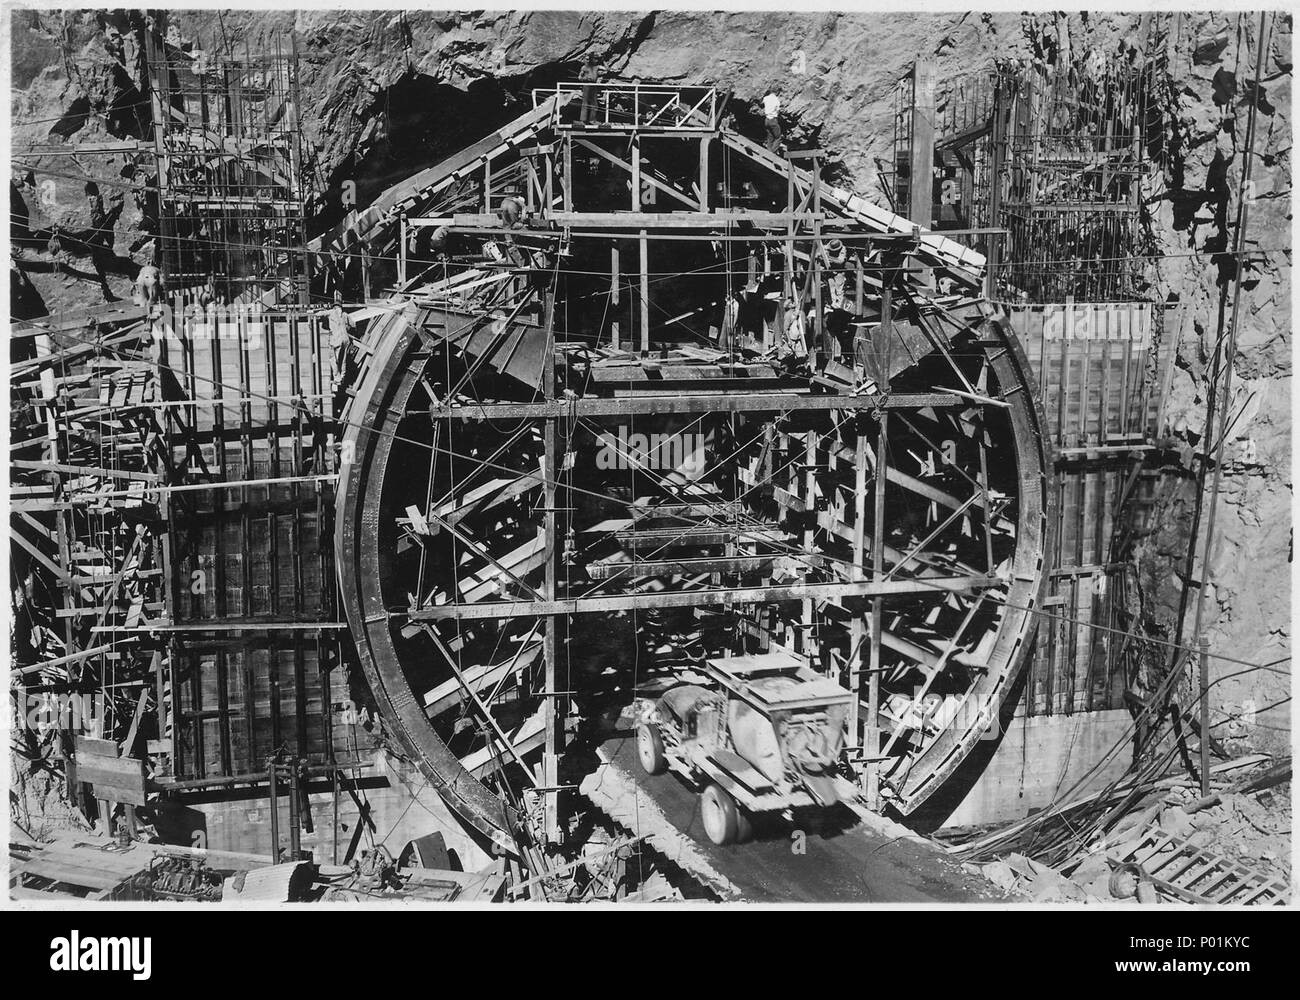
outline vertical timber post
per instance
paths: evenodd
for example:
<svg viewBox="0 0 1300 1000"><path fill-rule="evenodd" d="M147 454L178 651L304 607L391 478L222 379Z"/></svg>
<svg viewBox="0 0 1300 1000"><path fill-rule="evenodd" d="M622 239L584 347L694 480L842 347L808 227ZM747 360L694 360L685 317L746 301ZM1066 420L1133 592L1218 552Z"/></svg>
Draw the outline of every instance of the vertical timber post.
<svg viewBox="0 0 1300 1000"><path fill-rule="evenodd" d="M290 860L295 862L299 860L301 849L301 835L300 794L301 790L298 765L296 760L289 765L289 812Z"/></svg>
<svg viewBox="0 0 1300 1000"><path fill-rule="evenodd" d="M989 165L991 182L989 188L988 218L986 224L991 227L999 227L1002 208L1001 186L1004 167L1006 135L1003 103L1007 100L1003 77L999 74L995 81L992 117L992 128L989 146ZM997 274L1002 246L1001 239L994 235L988 242L986 261L986 277L985 296L995 300L997 293Z"/></svg>
<svg viewBox="0 0 1300 1000"><path fill-rule="evenodd" d="M874 596L871 605L871 627L870 670L868 684L868 718L864 733L864 745L866 749L865 792L868 808L878 809L879 793L879 762L875 759L879 753L879 683L881 663L884 597ZM878 582L884 578L884 532L888 453L888 412L882 409L879 413L873 497L872 578ZM878 359L880 375L880 392L887 393L889 388L892 330L892 291L893 275L887 267L882 276L881 299L881 345L884 357Z"/></svg>
<svg viewBox="0 0 1300 1000"><path fill-rule="evenodd" d="M398 269L398 281L400 287L405 288L407 280L408 227L407 217L404 212L400 218L400 227Z"/></svg>
<svg viewBox="0 0 1300 1000"><path fill-rule="evenodd" d="M543 174L542 193L544 214L549 215L554 209L554 186L555 166L553 158L553 147L548 146L543 154Z"/></svg>
<svg viewBox="0 0 1300 1000"><path fill-rule="evenodd" d="M620 252L617 240L611 243L611 273L610 314L613 318L611 324L612 348L617 351L620 347L620 322L619 317L620 295Z"/></svg>
<svg viewBox="0 0 1300 1000"><path fill-rule="evenodd" d="M817 450L817 432L809 428L805 436L804 475L804 501L806 511L810 514L816 510L815 481ZM805 598L801 605L801 651L812 660L814 647L820 655L820 643L814 646L815 622L815 602L810 598ZM803 537L803 551L810 559L814 552L814 543L813 518L805 514L807 524Z"/></svg>
<svg viewBox="0 0 1300 1000"><path fill-rule="evenodd" d="M572 136L566 133L563 140L563 176L562 180L563 208L565 212L573 212L573 177Z"/></svg>
<svg viewBox="0 0 1300 1000"><path fill-rule="evenodd" d="M337 865L339 861L339 796L340 788L338 767L335 763L331 768L332 821L332 863Z"/></svg>
<svg viewBox="0 0 1300 1000"><path fill-rule="evenodd" d="M867 489L866 480L866 453L867 447L865 431L860 421L855 446L855 502L853 536L853 580L865 580L865 526ZM851 746L860 746L860 695L862 666L866 633L864 616L856 606L851 617L850 628L849 687L852 693L848 731Z"/></svg>
<svg viewBox="0 0 1300 1000"><path fill-rule="evenodd" d="M711 136L707 135L700 139L699 168L699 207L701 212L707 213L711 210L709 206L710 200L708 191L709 177L709 152Z"/></svg>
<svg viewBox="0 0 1300 1000"><path fill-rule="evenodd" d="M631 179L630 183L631 191L631 211L636 212L642 211L641 190L642 181L641 174L641 164L640 141L639 137L634 135L631 140L630 149Z"/></svg>
<svg viewBox="0 0 1300 1000"><path fill-rule="evenodd" d="M273 864L278 864L280 859L279 844L279 818L278 809L277 762L273 757L268 763L268 792L270 817L271 855Z"/></svg>
<svg viewBox="0 0 1300 1000"><path fill-rule="evenodd" d="M287 113L292 141L290 147L293 189L291 194L296 201L299 227L298 234L300 239L305 237L305 221L303 217L307 200L306 187L303 180L303 158L301 120L301 100L299 84L299 52L297 32L290 32L290 49L288 67L288 104ZM303 246L294 248L301 250L301 271L294 270L296 281L296 298L299 305L310 305L311 269L312 255Z"/></svg>
<svg viewBox="0 0 1300 1000"><path fill-rule="evenodd" d="M544 825L544 835L548 844L560 843L558 799L558 758L561 742L560 726L564 717L557 688L557 637L558 615L547 615L543 643L545 678L545 740L542 773ZM543 595L546 601L555 601L558 575L556 535L556 503L559 460L558 451L558 416L550 416L544 422L544 544L546 556ZM547 293L545 308L545 352L543 372L543 397L549 401L555 397L554 290Z"/></svg>
<svg viewBox="0 0 1300 1000"><path fill-rule="evenodd" d="M1199 748L1200 794L1204 798L1210 794L1209 692L1210 683L1209 670L1209 642L1203 633L1199 638L1199 723L1200 727Z"/></svg>
<svg viewBox="0 0 1300 1000"><path fill-rule="evenodd" d="M912 136L909 169L909 191L908 218L913 223L927 229L931 227L932 220L934 147L935 127L934 64L931 60L917 59L913 69L912 112Z"/></svg>
<svg viewBox="0 0 1300 1000"><path fill-rule="evenodd" d="M867 755L865 792L868 806L874 810L878 804L878 763L874 758L879 754L879 682L881 667L883 616L883 597L877 596L871 600L871 638L868 689L868 718L864 733L864 744ZM885 496L887 472L888 413L882 410L879 419L879 427L873 496L874 507L872 543L872 577L877 583L883 580L883 557Z"/></svg>
<svg viewBox="0 0 1300 1000"><path fill-rule="evenodd" d="M641 229L639 238L640 268L640 320L639 345L642 353L648 352L650 348L650 320L649 306L648 247L647 230Z"/></svg>
<svg viewBox="0 0 1300 1000"><path fill-rule="evenodd" d="M917 227L930 230L933 220L933 192L935 127L934 64L931 60L918 59L913 67L912 116L912 135L910 159L909 220ZM934 284L933 271L924 267L920 273L920 284L931 288Z"/></svg>

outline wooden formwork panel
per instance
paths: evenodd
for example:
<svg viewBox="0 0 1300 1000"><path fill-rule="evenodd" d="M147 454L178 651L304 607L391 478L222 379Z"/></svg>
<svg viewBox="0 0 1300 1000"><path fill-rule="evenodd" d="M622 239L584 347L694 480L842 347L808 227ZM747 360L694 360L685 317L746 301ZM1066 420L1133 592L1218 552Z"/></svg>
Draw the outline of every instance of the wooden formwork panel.
<svg viewBox="0 0 1300 1000"><path fill-rule="evenodd" d="M320 478L333 468L326 446L333 427L326 398L329 380L323 318L312 313L223 314L176 302L181 378L193 403L188 417L193 439L173 441L173 457L178 463L190 455L190 472L204 466L215 481L245 485L189 492L176 510L178 593L176 619L186 621L272 616L293 621L329 620L333 613L329 539L322 537L322 514L333 502L333 484Z"/></svg>
<svg viewBox="0 0 1300 1000"><path fill-rule="evenodd" d="M327 512L333 505L330 374L325 317L309 312L203 311L178 299L172 306L179 321L171 362L190 405L185 408L189 435L172 439L173 461L187 464L191 482L240 484L186 492L173 509L175 579L173 621L189 628L180 635L175 677L177 779L264 772L267 758L282 746L314 763L342 758L357 741L349 721L356 719L341 675L330 532Z"/></svg>
<svg viewBox="0 0 1300 1000"><path fill-rule="evenodd" d="M1095 711L1121 707L1123 683L1112 637L1106 629L1116 627L1110 599L1124 572L1124 565L1112 561L1112 545L1116 524L1116 508L1130 472L1127 462L1113 461L1108 468L1080 462L1057 467L1056 483L1059 504L1067 508L1056 537L1052 576L1048 587L1047 608L1052 617L1041 624L1031 665L1027 705L1032 715L1067 714L1079 711Z"/></svg>
<svg viewBox="0 0 1300 1000"><path fill-rule="evenodd" d="M1100 447L1139 443L1157 436L1177 342L1182 309L1176 304L1146 303L1067 303L1052 305L1006 305L1014 331L1022 343L1037 376L1052 440L1058 448Z"/></svg>
<svg viewBox="0 0 1300 1000"><path fill-rule="evenodd" d="M354 711L333 650L319 646L315 636L255 634L192 644L178 657L175 728L180 766L175 777L183 779L264 772L267 760L282 745L314 764L353 760L353 747L364 751L370 744L364 737L358 745Z"/></svg>
<svg viewBox="0 0 1300 1000"><path fill-rule="evenodd" d="M330 539L321 537L320 521L315 511L301 512L297 518L260 516L244 518L239 511L211 515L202 523L191 524L182 541L184 547L179 556L180 585L173 600L175 620L191 623L253 617L309 622L331 620L333 579L328 564Z"/></svg>
<svg viewBox="0 0 1300 1000"><path fill-rule="evenodd" d="M1109 628L1115 627L1110 597L1124 569L1112 561L1116 531L1136 527L1144 515L1150 484L1142 475L1129 482L1142 461L1140 449L1158 437L1181 317L1179 307L1152 303L1066 303L1058 305L1019 305L1006 308L1038 378L1051 439L1058 452L1053 474L1058 519L1047 608L1053 617L1042 624L1036 642L1026 698L1032 716L1121 708L1124 682ZM1134 490L1130 502L1121 506L1125 488Z"/></svg>

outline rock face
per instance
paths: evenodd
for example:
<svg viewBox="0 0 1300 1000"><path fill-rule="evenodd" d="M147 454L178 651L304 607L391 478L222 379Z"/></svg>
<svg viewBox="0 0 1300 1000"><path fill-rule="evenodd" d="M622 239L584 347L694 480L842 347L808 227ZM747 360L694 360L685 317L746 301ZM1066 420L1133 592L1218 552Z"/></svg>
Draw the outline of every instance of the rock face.
<svg viewBox="0 0 1300 1000"><path fill-rule="evenodd" d="M1257 252L1243 259L1232 397L1228 405L1223 474L1208 568L1196 563L1192 579L1206 578L1204 630L1212 650L1252 663L1274 663L1271 669L1256 671L1223 661L1211 666L1218 678L1211 698L1216 736L1232 745L1280 750L1289 743L1289 663L1274 662L1289 655L1291 558L1290 282L1291 178L1287 149L1291 141L1291 18L1281 16L1272 24L1258 81L1254 70L1259 18L1199 13L1183 17L1170 61L1177 75L1176 104L1166 109L1173 138L1169 166L1153 204L1153 229L1168 256L1160 265L1159 291L1189 304L1165 420L1170 443L1198 451L1204 448L1207 387L1220 330L1232 330L1235 265L1232 250L1250 108L1256 106L1255 154L1248 186L1245 249ZM1175 618L1195 500L1195 481L1170 475L1160 490L1156 519L1162 528L1139 548L1139 557L1149 608L1168 622ZM1209 528L1207 498L1197 553ZM1185 640L1194 641L1190 612Z"/></svg>
<svg viewBox="0 0 1300 1000"><path fill-rule="evenodd" d="M1079 54L1136 55L1151 14L917 14L621 12L358 12L314 10L173 14L181 39L208 49L256 50L275 35L298 39L308 160L323 190L314 225L320 231L338 219L343 181L355 180L359 202L514 117L531 101L530 89L573 77L590 51L609 79L709 83L731 91L740 127L760 127L756 108L769 88L779 91L794 144L815 143L829 151L836 179L881 202L879 162L892 156L894 88L918 54L933 58L940 81L987 69L995 58L1065 63ZM1151 234L1166 257L1157 266L1156 293L1188 303L1166 426L1171 447L1203 448L1206 388L1221 312L1230 326L1235 265L1231 249L1249 110L1257 109L1247 248L1257 252L1244 262L1226 461L1209 568L1205 630L1213 649L1259 664L1289 653L1291 529L1290 422L1291 17L1273 17L1264 68L1255 80L1256 15L1197 12L1166 17L1170 80L1162 127L1164 168L1146 200ZM55 159L28 155L21 162L38 168L30 182L15 184L15 236L22 267L11 309L18 316L81 306L123 293L135 270L151 257L144 155ZM15 159L30 143L147 135L147 106L141 107L139 54L130 35L141 13L16 11L13 16ZM1245 667L1218 661L1214 699L1216 734L1264 749L1288 741L1288 665L1226 677ZM1195 490L1193 479L1175 474L1164 478L1153 532L1138 551L1148 615L1169 624L1176 612ZM48 177L39 168L118 180L121 190L104 189L100 215L79 180ZM107 229L107 252L94 259L67 232Z"/></svg>

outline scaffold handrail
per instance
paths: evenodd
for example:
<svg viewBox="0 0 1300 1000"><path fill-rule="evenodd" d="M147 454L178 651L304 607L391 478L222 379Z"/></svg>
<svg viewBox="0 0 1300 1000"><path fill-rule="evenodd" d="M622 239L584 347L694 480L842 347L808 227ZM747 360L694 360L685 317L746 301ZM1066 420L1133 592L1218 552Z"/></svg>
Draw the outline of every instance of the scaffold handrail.
<svg viewBox="0 0 1300 1000"><path fill-rule="evenodd" d="M718 130L721 108L716 87L634 83L607 83L592 81L559 82L552 88L534 88L533 94L534 107L541 107L546 101L555 99L555 128L565 130L627 130L656 132L661 131L706 133ZM561 116L561 109L567 106L569 114Z"/></svg>

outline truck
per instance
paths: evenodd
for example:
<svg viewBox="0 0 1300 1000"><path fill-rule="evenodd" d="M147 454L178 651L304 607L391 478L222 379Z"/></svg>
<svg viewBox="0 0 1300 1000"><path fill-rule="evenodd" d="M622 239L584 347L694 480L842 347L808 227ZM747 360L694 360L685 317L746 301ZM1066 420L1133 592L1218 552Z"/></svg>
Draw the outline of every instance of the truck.
<svg viewBox="0 0 1300 1000"><path fill-rule="evenodd" d="M682 683L669 688L644 713L636 728L638 758L643 769L652 776L672 771L700 790L703 827L711 843L722 846L750 839L753 814L792 810L801 807L829 807L842 800L842 754L852 694L837 683L813 671L802 658L783 650L769 653L705 659L705 684Z"/></svg>

